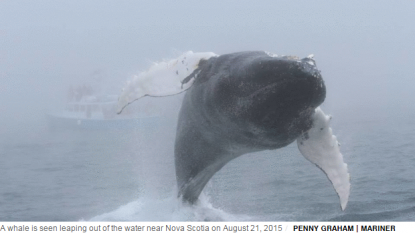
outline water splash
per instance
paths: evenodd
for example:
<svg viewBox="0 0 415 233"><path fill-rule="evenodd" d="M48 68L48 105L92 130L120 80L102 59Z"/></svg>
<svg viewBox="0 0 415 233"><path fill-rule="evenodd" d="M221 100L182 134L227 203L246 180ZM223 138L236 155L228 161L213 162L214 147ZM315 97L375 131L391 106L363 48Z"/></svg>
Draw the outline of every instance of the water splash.
<svg viewBox="0 0 415 233"><path fill-rule="evenodd" d="M191 205L184 203L174 195L161 199L160 198L144 197L138 199L120 207L112 212L102 214L92 218L88 221L246 221L251 220L249 216L231 214L224 211L219 208L215 208L211 203L208 196L203 193L200 197L199 202L195 205Z"/></svg>

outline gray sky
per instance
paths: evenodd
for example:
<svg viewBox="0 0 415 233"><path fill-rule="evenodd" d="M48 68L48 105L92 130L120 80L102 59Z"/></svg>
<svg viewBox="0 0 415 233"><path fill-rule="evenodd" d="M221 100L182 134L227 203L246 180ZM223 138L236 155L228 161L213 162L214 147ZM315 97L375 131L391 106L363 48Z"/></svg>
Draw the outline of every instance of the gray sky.
<svg viewBox="0 0 415 233"><path fill-rule="evenodd" d="M172 58L187 50L198 52L210 51L220 54L248 50L265 50L281 55L297 55L301 57L313 53L327 86L326 108L335 110L398 107L402 109L414 109L415 43L415 1L270 1L75 1L30 1L0 0L0 123L16 119L16 114L26 115L48 106L48 102L65 98L67 86L97 77L101 78L109 85L118 87L133 74L146 69L152 62L165 58Z"/></svg>

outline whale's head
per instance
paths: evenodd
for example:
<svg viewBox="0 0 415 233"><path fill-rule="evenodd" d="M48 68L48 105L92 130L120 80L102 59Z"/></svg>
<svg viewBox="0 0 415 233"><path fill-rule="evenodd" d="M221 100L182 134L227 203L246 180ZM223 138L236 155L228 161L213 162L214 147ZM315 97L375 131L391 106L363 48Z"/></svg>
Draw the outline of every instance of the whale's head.
<svg viewBox="0 0 415 233"><path fill-rule="evenodd" d="M282 144L290 143L302 133L308 131L312 125L311 117L315 109L324 101L326 94L326 89L321 75L312 56L301 59L294 57L278 57L262 52L244 52L231 54L211 59L211 68L207 69L215 78L208 80L214 83L207 94L212 95L216 105L214 111L220 112L233 122L250 136L255 137L259 140L273 138L277 141L286 140Z"/></svg>
<svg viewBox="0 0 415 233"><path fill-rule="evenodd" d="M297 139L298 148L305 158L321 169L327 175L339 197L342 210L346 207L350 191L349 173L339 149L339 144L329 125L331 117L326 115L318 106L325 100L326 88L321 75L312 56L301 59L294 57L280 57L264 52L243 52L212 57L200 60L194 72L182 81L186 84L193 79L193 84L184 97L178 121L175 149L176 174L179 190L179 195L185 202L194 203L211 177L231 160L239 156L247 153L284 147Z"/></svg>

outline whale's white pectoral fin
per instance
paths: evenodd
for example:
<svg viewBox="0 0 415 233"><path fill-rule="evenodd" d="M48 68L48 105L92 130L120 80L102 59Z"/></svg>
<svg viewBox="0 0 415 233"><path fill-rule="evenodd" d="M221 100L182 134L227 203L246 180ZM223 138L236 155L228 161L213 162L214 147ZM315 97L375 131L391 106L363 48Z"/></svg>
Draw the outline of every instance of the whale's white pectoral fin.
<svg viewBox="0 0 415 233"><path fill-rule="evenodd" d="M211 52L199 53L193 53L192 51L188 51L177 58L166 62L155 63L148 71L139 74L133 77L132 81L128 82L126 87L123 89L118 101L117 113L120 113L127 105L144 96L152 96L157 97L168 96L178 94L186 90L192 86L194 79L197 75L197 73L193 73L198 67L199 62L203 59L208 59L217 55ZM192 75L191 79L184 80L190 75Z"/></svg>
<svg viewBox="0 0 415 233"><path fill-rule="evenodd" d="M343 157L339 149L339 144L336 138L333 134L329 124L331 117L327 115L319 108L317 108L313 116L313 127L307 132L300 136L297 140L298 147L303 156L310 161L318 166L327 176L331 182L339 197L342 210L346 208L350 192L350 177L348 172L347 165L343 160Z"/></svg>

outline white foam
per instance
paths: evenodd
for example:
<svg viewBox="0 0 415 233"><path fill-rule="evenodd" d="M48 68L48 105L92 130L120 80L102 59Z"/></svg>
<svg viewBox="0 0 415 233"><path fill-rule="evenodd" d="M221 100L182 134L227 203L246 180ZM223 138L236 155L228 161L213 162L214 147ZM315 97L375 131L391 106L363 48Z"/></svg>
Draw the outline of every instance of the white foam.
<svg viewBox="0 0 415 233"><path fill-rule="evenodd" d="M91 219L88 221L245 221L250 219L247 216L230 214L218 208L213 207L206 195L202 194L199 199L199 203L192 205L185 204L174 195L166 198L161 198L143 197L129 203L111 212L102 214Z"/></svg>
<svg viewBox="0 0 415 233"><path fill-rule="evenodd" d="M268 56L273 57L280 57L278 55L267 51L264 51Z"/></svg>

